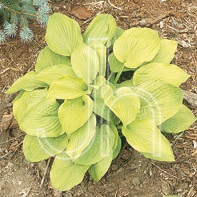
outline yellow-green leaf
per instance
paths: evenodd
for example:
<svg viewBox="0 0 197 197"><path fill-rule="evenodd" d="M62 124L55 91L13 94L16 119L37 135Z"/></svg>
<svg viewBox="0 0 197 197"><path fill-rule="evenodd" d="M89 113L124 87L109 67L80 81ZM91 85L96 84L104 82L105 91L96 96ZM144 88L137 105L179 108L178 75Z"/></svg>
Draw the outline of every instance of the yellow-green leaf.
<svg viewBox="0 0 197 197"><path fill-rule="evenodd" d="M119 88L124 87L134 88L133 79L129 79L131 80L127 80L119 84L117 84L118 89Z"/></svg>
<svg viewBox="0 0 197 197"><path fill-rule="evenodd" d="M56 53L57 53L64 56L70 56L75 48L81 43L82 43L82 37L79 25L76 21L62 14L58 13L53 13L49 18L47 25L47 27L45 39L50 49Z"/></svg>
<svg viewBox="0 0 197 197"><path fill-rule="evenodd" d="M114 36L112 40L112 45L114 45L114 42L122 35L125 30L117 26L116 29L115 35Z"/></svg>
<svg viewBox="0 0 197 197"><path fill-rule="evenodd" d="M92 83L92 82L96 77L99 71L99 59L96 52L91 47L84 44L81 44L75 49L71 56L71 61L72 67L75 73L79 78L83 78L86 83Z"/></svg>
<svg viewBox="0 0 197 197"><path fill-rule="evenodd" d="M71 159L78 158L83 151L90 143L94 136L96 131L96 118L94 114L92 114L88 120L84 125L74 132L70 134L69 138L69 142L66 151L67 155L69 155Z"/></svg>
<svg viewBox="0 0 197 197"><path fill-rule="evenodd" d="M97 163L91 166L88 171L92 178L97 182L103 177L108 170L111 164L113 158L113 154L110 154L110 155Z"/></svg>
<svg viewBox="0 0 197 197"><path fill-rule="evenodd" d="M111 41L115 34L116 30L116 24L115 20L112 15L106 14L100 14L94 18L88 26L83 36L84 40L85 43L89 45L96 40L104 44L106 44L106 47L108 47L111 45Z"/></svg>
<svg viewBox="0 0 197 197"><path fill-rule="evenodd" d="M88 86L91 87L92 87L96 89L97 91L104 83L105 85L106 80L105 77L101 76L98 76L93 82L93 83Z"/></svg>
<svg viewBox="0 0 197 197"><path fill-rule="evenodd" d="M137 70L135 72L133 77L133 81L134 85L139 85L139 84L147 82L151 80L160 81L166 82L176 86L178 86L184 82L188 79L190 75L189 75L180 68L178 66L171 64L155 63L151 63L141 67Z"/></svg>
<svg viewBox="0 0 197 197"><path fill-rule="evenodd" d="M35 67L35 69L37 73L46 68L54 65L63 64L70 65L70 60L66 57L58 54L54 52L47 46L43 49L42 49L38 56L37 61Z"/></svg>
<svg viewBox="0 0 197 197"><path fill-rule="evenodd" d="M58 112L58 116L61 124L66 133L68 134L72 133L84 125L87 121L91 115L93 110L93 102L89 96L85 95L85 96L78 98L70 100L65 100L63 104L60 107Z"/></svg>
<svg viewBox="0 0 197 197"><path fill-rule="evenodd" d="M37 74L37 78L42 81L45 82L45 83L50 85L53 81L66 75L70 75L71 76L76 77L76 76L73 71L72 67L64 64L58 64L60 65L56 65L49 67L48 67L44 69Z"/></svg>
<svg viewBox="0 0 197 197"><path fill-rule="evenodd" d="M7 91L6 93L9 94L11 94L21 90L31 91L37 88L42 87L47 87L48 85L44 82L38 79L37 74L33 71L32 71L28 73L27 74L20 78L16 81L14 83Z"/></svg>
<svg viewBox="0 0 197 197"><path fill-rule="evenodd" d="M83 80L69 75L67 75L65 76L60 78L52 82L49 89L48 96L49 98L62 99L72 99L80 97L87 94L88 93L88 89L86 85Z"/></svg>
<svg viewBox="0 0 197 197"><path fill-rule="evenodd" d="M157 54L154 58L150 63L164 63L169 64L172 60L173 59L177 48L178 42L176 41L165 39L161 39L160 42L160 48Z"/></svg>
<svg viewBox="0 0 197 197"><path fill-rule="evenodd" d="M54 160L50 173L50 177L53 188L57 189L55 190L65 191L69 190L73 187L80 183L83 179L86 172L90 166L86 165L80 165L74 164L66 153L62 153L62 154L57 155Z"/></svg>
<svg viewBox="0 0 197 197"><path fill-rule="evenodd" d="M47 91L47 90L43 89L45 90L35 90L32 92L25 92L18 98L14 101L13 110L14 115L19 125L20 129L26 132L27 134L35 136L44 138L47 137L56 137L61 135L66 132L62 129L62 128L58 118L58 111L59 105L56 101L55 99L46 99Z"/></svg>
<svg viewBox="0 0 197 197"><path fill-rule="evenodd" d="M115 135L115 140L113 148L113 159L117 157L121 149L122 143L122 142L117 129L115 125L114 124L110 124L110 128L111 128Z"/></svg>
<svg viewBox="0 0 197 197"><path fill-rule="evenodd" d="M59 154L66 148L68 143L68 139L66 134L64 134L58 137L42 138L28 135L25 136L23 143L23 149L25 157L28 161L32 162L36 162L44 160L55 155Z"/></svg>
<svg viewBox="0 0 197 197"><path fill-rule="evenodd" d="M136 117L138 112L139 112L140 106L140 101L138 97L134 91L129 88L125 87L120 88L113 92L113 90L109 85L105 85L103 86L102 87L102 96L106 105L108 106L123 123L125 126L132 122Z"/></svg>
<svg viewBox="0 0 197 197"><path fill-rule="evenodd" d="M159 50L160 46L160 39L158 35L157 31L147 28L132 28L127 30L115 41L113 49L115 57L128 68L136 68L138 67L145 62L149 62L150 61L155 57Z"/></svg>
<svg viewBox="0 0 197 197"><path fill-rule="evenodd" d="M192 112L186 106L182 105L179 111L172 117L164 122L160 127L162 132L171 133L178 133L183 131L189 128L196 120L196 118Z"/></svg>
<svg viewBox="0 0 197 197"><path fill-rule="evenodd" d="M139 85L139 86L133 89L139 97L140 98L141 106L140 111L137 117L139 119L152 119L155 123L155 125L159 125L176 114L179 110L181 108L183 97L182 90L177 87L173 85L159 81L150 81Z"/></svg>
<svg viewBox="0 0 197 197"><path fill-rule="evenodd" d="M82 165L91 165L96 163L107 157L111 154L112 154L113 148L115 141L115 136L113 132L110 127L106 124L105 124L100 127L101 128L97 127L96 130L96 132L94 137L89 146L83 151L79 157L74 159L74 163Z"/></svg>
<svg viewBox="0 0 197 197"><path fill-rule="evenodd" d="M124 67L124 64L119 61L115 56L114 53L111 53L108 58L109 63L111 72L115 73L118 72L122 71Z"/></svg>
<svg viewBox="0 0 197 197"><path fill-rule="evenodd" d="M152 120L145 119L143 120L136 120L127 126L129 127L123 127L122 130L123 135L125 136L129 144L135 149L143 154L149 158L150 157L153 159L161 161L174 161L174 158L172 150L170 144L167 139L163 136Z"/></svg>

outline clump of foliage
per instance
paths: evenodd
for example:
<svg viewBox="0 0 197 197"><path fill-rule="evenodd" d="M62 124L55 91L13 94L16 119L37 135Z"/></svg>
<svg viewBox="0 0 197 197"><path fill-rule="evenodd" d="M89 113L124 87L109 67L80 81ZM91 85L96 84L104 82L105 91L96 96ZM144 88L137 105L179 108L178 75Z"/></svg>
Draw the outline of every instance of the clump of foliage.
<svg viewBox="0 0 197 197"><path fill-rule="evenodd" d="M33 34L32 30L28 27L29 20L32 20L37 19L38 22L42 25L46 25L48 19L48 15L50 11L50 8L48 4L47 0L0 0L0 24L3 24L0 28L0 42L5 42L7 37L15 37L17 33L18 26L20 26L20 37L23 42L27 42L32 40L33 38Z"/></svg>
<svg viewBox="0 0 197 197"><path fill-rule="evenodd" d="M78 22L58 12L49 17L45 39L48 45L40 52L34 70L19 79L8 89L7 93L20 92L13 103L13 113L21 129L27 133L24 139L23 148L26 159L32 162L37 162L55 156L52 166L50 176L53 187L58 190L68 190L80 183L87 171L95 181L99 181L107 171L113 159L117 157L121 149L121 138L124 137L131 146L145 156L154 160L172 162L174 158L170 143L162 133L178 133L184 131L195 121L195 117L189 109L182 104L183 95L179 85L188 79L189 75L177 66L170 63L174 56L177 45L176 41L160 38L155 30L147 28L133 28L126 30L117 27L114 18L107 14L101 14L94 18L82 36ZM130 78L124 81L120 81L121 74L130 72Z"/></svg>

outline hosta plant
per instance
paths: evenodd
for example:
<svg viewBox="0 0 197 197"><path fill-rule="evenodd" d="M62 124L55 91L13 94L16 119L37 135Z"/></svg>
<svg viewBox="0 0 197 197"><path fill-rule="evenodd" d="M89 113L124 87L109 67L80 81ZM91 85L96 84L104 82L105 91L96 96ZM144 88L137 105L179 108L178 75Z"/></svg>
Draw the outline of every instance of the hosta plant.
<svg viewBox="0 0 197 197"><path fill-rule="evenodd" d="M113 159L117 157L121 149L121 139L125 138L132 147L146 157L156 160L169 162L174 161L174 156L169 142L163 133L178 133L184 131L195 121L195 117L189 109L182 104L183 95L179 85L188 79L189 75L174 64L170 64L176 51L177 42L159 37L157 31L147 28L133 28L126 30L117 27L114 18L107 14L101 14L94 18L82 35L77 21L59 13L54 13L49 19L45 38L47 45L40 53L36 62L35 69L19 79L8 89L7 93L20 92L13 103L13 112L21 130L27 132L23 144L24 155L28 161L37 162L51 157L55 157L50 172L51 183L56 190L68 190L80 183L87 171L95 181L99 181L107 171Z"/></svg>

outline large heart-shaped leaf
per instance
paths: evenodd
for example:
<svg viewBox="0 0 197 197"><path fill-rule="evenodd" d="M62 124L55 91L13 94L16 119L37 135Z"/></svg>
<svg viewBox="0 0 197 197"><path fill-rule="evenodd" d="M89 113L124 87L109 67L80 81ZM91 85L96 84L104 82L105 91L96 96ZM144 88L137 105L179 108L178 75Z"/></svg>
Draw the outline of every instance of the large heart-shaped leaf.
<svg viewBox="0 0 197 197"><path fill-rule="evenodd" d="M164 122L160 127L162 132L171 133L178 133L183 131L190 127L196 120L196 118L193 114L186 106L182 105L179 111L172 117Z"/></svg>
<svg viewBox="0 0 197 197"><path fill-rule="evenodd" d="M37 137L28 135L25 136L23 143L23 149L25 157L28 161L32 162L36 162L44 160L52 156L59 154L66 148L68 143L68 139L66 134L62 134L64 135L58 137L42 138Z"/></svg>
<svg viewBox="0 0 197 197"><path fill-rule="evenodd" d="M133 77L133 81L134 85L138 85L152 80L158 81L157 80L169 83L173 85L178 86L182 83L186 81L189 77L191 75L189 75L180 68L178 66L171 64L156 63L152 63L141 67L137 70L135 72Z"/></svg>
<svg viewBox="0 0 197 197"><path fill-rule="evenodd" d="M64 64L58 64L60 65L56 65L49 67L48 67L41 71L37 74L37 78L50 85L53 81L66 75L70 75L71 76L76 77L76 76L73 71L72 67Z"/></svg>
<svg viewBox="0 0 197 197"><path fill-rule="evenodd" d="M46 99L47 91L47 90L43 89L45 90L36 90L32 92L25 92L18 98L14 101L13 110L14 115L19 125L20 129L26 132L27 134L35 136L44 138L47 137L56 137L61 135L66 132L62 129L62 128L58 118L58 111L59 105L56 101L55 99Z"/></svg>
<svg viewBox="0 0 197 197"><path fill-rule="evenodd" d="M76 131L70 134L69 138L69 142L67 147L66 152L70 157L72 159L73 159L79 156L83 151L90 143L94 136L96 131L96 118L94 114L92 114L89 119L85 124L85 125L81 127Z"/></svg>
<svg viewBox="0 0 197 197"><path fill-rule="evenodd" d="M113 154L110 154L110 155L97 163L91 166L88 171L92 178L97 182L103 177L108 170L111 164L113 158Z"/></svg>
<svg viewBox="0 0 197 197"><path fill-rule="evenodd" d="M161 39L160 42L160 48L157 54L154 58L150 63L164 63L169 64L172 60L173 59L177 48L178 42L176 41L165 39Z"/></svg>
<svg viewBox="0 0 197 197"><path fill-rule="evenodd" d="M125 136L128 142L133 148L142 153L147 157L151 157L153 159L161 161L174 161L174 158L172 150L170 144L167 139L163 136L152 120L145 119L143 120L136 120L127 126L129 127L123 127L122 130L123 135Z"/></svg>
<svg viewBox="0 0 197 197"><path fill-rule="evenodd" d="M84 34L83 33L84 42L89 45L96 40L104 44L106 44L106 47L108 47L111 45L111 41L115 34L116 30L116 23L112 15L106 14L100 14L94 18L88 26Z"/></svg>
<svg viewBox="0 0 197 197"><path fill-rule="evenodd" d="M16 81L14 83L7 91L6 93L11 94L21 90L31 91L37 88L42 87L47 87L48 85L40 79L40 80L38 79L37 74L33 71L32 71L28 73L27 74L20 78Z"/></svg>
<svg viewBox="0 0 197 197"><path fill-rule="evenodd" d="M91 115L93 110L93 102L89 96L85 95L85 96L78 98L70 100L65 100L63 104L60 107L58 112L58 116L61 124L66 133L69 134L75 131L84 125L87 121Z"/></svg>
<svg viewBox="0 0 197 197"><path fill-rule="evenodd" d="M54 160L50 173L50 177L52 185L56 190L65 191L65 190L69 190L73 187L78 184L82 181L84 176L86 172L90 166L86 165L80 165L74 164L66 153L62 153L62 154L57 155Z"/></svg>
<svg viewBox="0 0 197 197"><path fill-rule="evenodd" d="M102 96L106 105L108 106L123 123L125 126L132 122L136 117L138 112L139 112L140 106L140 101L138 97L134 91L129 88L125 87L124 87L117 89L113 94L113 89L108 85L104 85L102 88Z"/></svg>
<svg viewBox="0 0 197 197"><path fill-rule="evenodd" d="M139 119L153 119L156 125L160 125L161 123L175 115L179 110L181 108L183 97L182 90L177 87L170 84L159 81L150 81L139 85L139 86L133 89L138 95L140 97L141 105L140 111L137 117Z"/></svg>
<svg viewBox="0 0 197 197"><path fill-rule="evenodd" d="M58 54L54 52L47 46L39 53L35 67L35 69L37 73L46 68L54 65L63 64L70 65L70 60L66 57Z"/></svg>
<svg viewBox="0 0 197 197"><path fill-rule="evenodd" d="M152 60L158 52L160 47L160 39L158 35L157 31L147 28L132 28L128 30L127 30L115 41L113 49L114 50L114 54L119 61L129 68L136 68L138 67L145 62L148 62Z"/></svg>
<svg viewBox="0 0 197 197"><path fill-rule="evenodd" d="M49 98L62 99L72 99L80 97L87 94L88 93L88 89L86 85L82 79L77 78L70 75L66 75L66 76L60 78L52 82L50 86L48 96Z"/></svg>
<svg viewBox="0 0 197 197"><path fill-rule="evenodd" d="M86 83L91 83L96 77L99 71L99 59L96 52L91 47L84 44L81 44L75 49L71 56L71 62L73 69L75 73L78 77L83 78Z"/></svg>
<svg viewBox="0 0 197 197"><path fill-rule="evenodd" d="M64 56L70 56L75 48L78 47L79 43L82 43L82 37L79 25L76 21L62 14L58 13L55 13L50 16L47 24L47 28L46 32L45 39L50 49L56 53L57 53Z"/></svg>
<svg viewBox="0 0 197 197"><path fill-rule="evenodd" d="M107 157L112 154L115 141L115 137L114 133L108 125L105 124L100 127L101 128L97 127L96 130L96 132L94 138L89 146L83 151L79 157L74 159L74 163L82 165L91 165L96 163Z"/></svg>

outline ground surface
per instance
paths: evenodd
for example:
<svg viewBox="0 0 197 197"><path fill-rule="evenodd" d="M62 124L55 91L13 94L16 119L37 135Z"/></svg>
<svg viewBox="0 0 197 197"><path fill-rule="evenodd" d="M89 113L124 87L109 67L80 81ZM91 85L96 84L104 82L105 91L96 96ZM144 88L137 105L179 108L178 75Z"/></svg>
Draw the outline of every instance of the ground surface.
<svg viewBox="0 0 197 197"><path fill-rule="evenodd" d="M5 92L14 81L30 70L34 69L36 58L39 52L45 45L44 39L45 29L36 24L31 24L35 38L32 42L25 44L21 43L18 38L10 40L4 44L0 44L0 119L1 123L0 138L0 197L19 197L34 196L45 197L76 196L116 197L121 197L125 196L132 197L161 197L164 195L179 195L183 197L197 197L197 125L195 124L182 135L168 137L172 144L176 159L173 163L166 163L156 162L146 159L127 145L119 157L113 163L110 169L103 179L98 183L93 182L88 175L85 177L83 182L68 192L56 192L51 187L48 174L46 175L43 185L41 182L47 165L47 161L32 164L27 162L24 157L21 148L24 133L20 131L12 115L12 106L11 102L16 95L5 95ZM197 93L197 70L196 59L197 49L195 45L197 29L196 24L197 3L193 0L167 0L163 1L155 0L119 0L103 1L83 0L73 1L50 1L52 6L53 11L59 11L68 15L78 20L83 30L95 14L102 13L111 13L115 18L118 25L125 29L137 26L154 28L159 31L160 36L178 41L179 43L178 50L175 57L174 62L191 75L190 79L186 83L182 85L182 89ZM188 104L188 105L197 116L197 109Z"/></svg>

